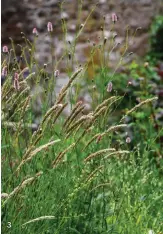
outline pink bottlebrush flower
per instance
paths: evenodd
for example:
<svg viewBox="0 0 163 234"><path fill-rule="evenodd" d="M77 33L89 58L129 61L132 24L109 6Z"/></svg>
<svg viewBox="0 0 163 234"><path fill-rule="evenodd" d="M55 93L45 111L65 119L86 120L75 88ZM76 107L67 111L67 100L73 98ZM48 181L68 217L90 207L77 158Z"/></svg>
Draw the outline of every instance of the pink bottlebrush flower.
<svg viewBox="0 0 163 234"><path fill-rule="evenodd" d="M131 138L129 137L126 138L126 143L130 144L129 143L131 142Z"/></svg>
<svg viewBox="0 0 163 234"><path fill-rule="evenodd" d="M56 70L54 73L55 77L58 77L59 75L59 70Z"/></svg>
<svg viewBox="0 0 163 234"><path fill-rule="evenodd" d="M7 66L6 66L2 68L2 74L1 75L5 77L7 76Z"/></svg>
<svg viewBox="0 0 163 234"><path fill-rule="evenodd" d="M145 61L144 66L146 69L149 65L149 63L147 62L146 63Z"/></svg>
<svg viewBox="0 0 163 234"><path fill-rule="evenodd" d="M20 89L19 80L19 75L16 71L14 75L14 87L17 91L18 90Z"/></svg>
<svg viewBox="0 0 163 234"><path fill-rule="evenodd" d="M114 23L118 21L118 18L116 14L114 13L112 13L111 18L112 18L112 22L114 22Z"/></svg>
<svg viewBox="0 0 163 234"><path fill-rule="evenodd" d="M53 26L51 22L48 22L47 27L48 32L52 32L53 30Z"/></svg>
<svg viewBox="0 0 163 234"><path fill-rule="evenodd" d="M128 85L132 85L132 81L128 81Z"/></svg>
<svg viewBox="0 0 163 234"><path fill-rule="evenodd" d="M19 82L16 78L14 81L14 86L15 90L19 90L20 88Z"/></svg>
<svg viewBox="0 0 163 234"><path fill-rule="evenodd" d="M33 33L34 35L38 35L38 33L37 28L33 28L32 34Z"/></svg>
<svg viewBox="0 0 163 234"><path fill-rule="evenodd" d="M99 143L101 140L102 136L100 135L99 135L96 140L96 143Z"/></svg>
<svg viewBox="0 0 163 234"><path fill-rule="evenodd" d="M3 46L3 50L2 48L3 53L8 53L8 47L7 46Z"/></svg>
<svg viewBox="0 0 163 234"><path fill-rule="evenodd" d="M112 90L112 86L113 88L112 82L109 82L107 86L107 92L111 92Z"/></svg>
<svg viewBox="0 0 163 234"><path fill-rule="evenodd" d="M18 80L19 79L19 75L16 71L14 75L14 80Z"/></svg>
<svg viewBox="0 0 163 234"><path fill-rule="evenodd" d="M48 68L47 67L47 64L44 64L44 69Z"/></svg>

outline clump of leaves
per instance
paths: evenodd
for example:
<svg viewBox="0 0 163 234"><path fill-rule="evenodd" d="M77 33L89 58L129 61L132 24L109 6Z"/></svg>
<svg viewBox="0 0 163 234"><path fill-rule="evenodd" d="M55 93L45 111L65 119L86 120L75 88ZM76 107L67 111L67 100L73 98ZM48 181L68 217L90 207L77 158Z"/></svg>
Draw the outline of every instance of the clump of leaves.
<svg viewBox="0 0 163 234"><path fill-rule="evenodd" d="M157 16L154 21L151 27L151 39L150 37L151 43L151 49L150 53L152 57L156 59L160 59L163 60L163 16L159 15L161 16Z"/></svg>

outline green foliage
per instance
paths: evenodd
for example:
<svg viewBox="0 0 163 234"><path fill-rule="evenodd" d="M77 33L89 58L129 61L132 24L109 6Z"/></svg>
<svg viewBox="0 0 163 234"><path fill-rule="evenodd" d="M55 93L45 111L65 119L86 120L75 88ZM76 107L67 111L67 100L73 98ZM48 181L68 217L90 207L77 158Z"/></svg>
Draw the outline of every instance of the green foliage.
<svg viewBox="0 0 163 234"><path fill-rule="evenodd" d="M160 59L163 60L163 16L159 15L161 16L157 16L154 21L151 27L151 53L150 51L151 57L152 57L156 59Z"/></svg>

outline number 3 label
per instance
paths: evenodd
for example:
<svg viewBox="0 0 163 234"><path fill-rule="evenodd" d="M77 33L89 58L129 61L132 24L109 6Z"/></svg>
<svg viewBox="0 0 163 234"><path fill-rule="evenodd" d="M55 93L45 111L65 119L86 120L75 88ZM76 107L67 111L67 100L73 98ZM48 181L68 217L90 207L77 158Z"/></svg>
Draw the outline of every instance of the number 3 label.
<svg viewBox="0 0 163 234"><path fill-rule="evenodd" d="M7 224L7 228L11 228L11 222L8 222Z"/></svg>

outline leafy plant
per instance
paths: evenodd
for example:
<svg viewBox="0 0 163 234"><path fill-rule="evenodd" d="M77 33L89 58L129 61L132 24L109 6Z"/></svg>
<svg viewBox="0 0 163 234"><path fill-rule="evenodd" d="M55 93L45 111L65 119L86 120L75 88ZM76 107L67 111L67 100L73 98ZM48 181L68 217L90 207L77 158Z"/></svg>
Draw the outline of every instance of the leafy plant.
<svg viewBox="0 0 163 234"><path fill-rule="evenodd" d="M151 57L155 58L156 59L161 59L162 61L163 57L163 45L162 47L163 43L163 16L159 15L161 16L157 16L154 21L151 27L151 52L150 50Z"/></svg>

